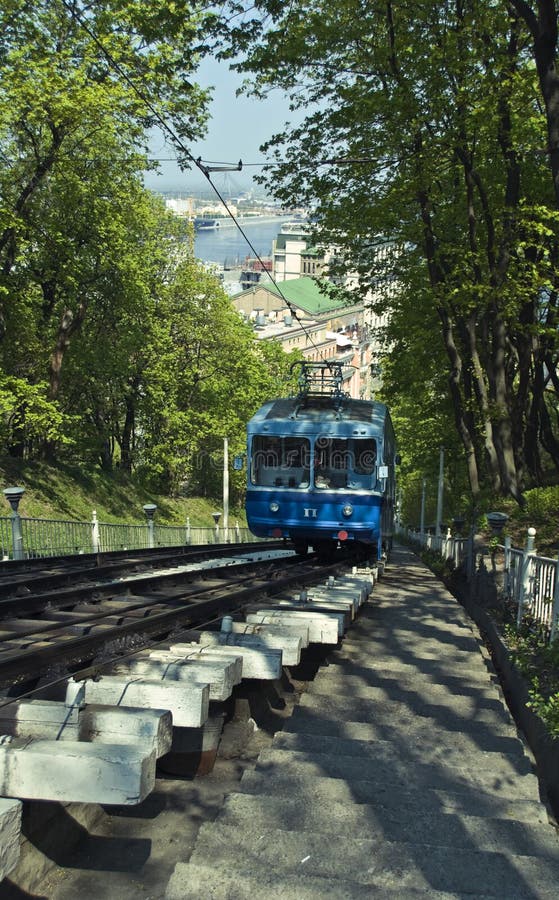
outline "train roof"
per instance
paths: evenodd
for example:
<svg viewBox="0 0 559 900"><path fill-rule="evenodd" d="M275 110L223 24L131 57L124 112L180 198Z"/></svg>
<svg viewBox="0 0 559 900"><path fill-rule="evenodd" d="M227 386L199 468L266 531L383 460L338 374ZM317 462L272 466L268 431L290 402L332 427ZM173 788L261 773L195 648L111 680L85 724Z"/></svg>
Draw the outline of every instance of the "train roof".
<svg viewBox="0 0 559 900"><path fill-rule="evenodd" d="M257 427L265 422L311 422L321 423L325 421L350 423L354 422L372 425L383 428L388 415L387 407L382 403L375 401L358 400L346 397L334 399L328 396L309 396L304 398L278 398L263 405L252 418L249 423L249 427Z"/></svg>

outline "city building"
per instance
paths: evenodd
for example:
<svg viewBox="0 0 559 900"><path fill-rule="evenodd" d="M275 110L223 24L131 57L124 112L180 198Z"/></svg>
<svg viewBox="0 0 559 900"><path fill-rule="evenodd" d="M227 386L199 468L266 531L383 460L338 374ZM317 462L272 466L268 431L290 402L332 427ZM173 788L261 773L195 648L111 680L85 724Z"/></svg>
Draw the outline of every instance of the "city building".
<svg viewBox="0 0 559 900"><path fill-rule="evenodd" d="M303 221L297 221L285 222L272 245L273 277L278 283L306 276L321 277L328 261L332 254L328 253L324 254L310 245L310 225Z"/></svg>
<svg viewBox="0 0 559 900"><path fill-rule="evenodd" d="M291 278L277 285L269 281L259 283L232 298L232 303L242 317L253 325L257 339L278 341L285 351L299 350L305 358L312 361L333 360L344 363L344 388L352 397L369 399L371 395L371 343L369 331L365 325L363 304L349 304L345 301L328 295L318 282L307 275L297 278Z"/></svg>

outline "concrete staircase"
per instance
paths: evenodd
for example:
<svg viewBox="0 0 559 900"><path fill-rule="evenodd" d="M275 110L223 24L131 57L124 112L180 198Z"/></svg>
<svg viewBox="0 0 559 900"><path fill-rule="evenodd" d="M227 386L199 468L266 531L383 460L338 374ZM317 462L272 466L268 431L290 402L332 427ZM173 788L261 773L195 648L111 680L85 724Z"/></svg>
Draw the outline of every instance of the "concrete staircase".
<svg viewBox="0 0 559 900"><path fill-rule="evenodd" d="M166 891L167 900L205 897L217 900L314 900L346 898L547 898L559 898L559 841L540 798L537 777L505 704L488 660L461 607L417 559L405 551L399 551L342 645L319 672L270 748L261 752L254 770L245 772L237 792L229 795L216 821L202 826L190 861L178 864Z"/></svg>

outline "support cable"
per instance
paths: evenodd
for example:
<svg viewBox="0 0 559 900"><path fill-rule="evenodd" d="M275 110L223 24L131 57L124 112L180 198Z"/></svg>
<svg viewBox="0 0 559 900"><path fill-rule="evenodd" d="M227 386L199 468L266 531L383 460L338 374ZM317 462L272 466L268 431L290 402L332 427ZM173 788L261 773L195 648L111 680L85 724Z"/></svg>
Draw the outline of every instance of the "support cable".
<svg viewBox="0 0 559 900"><path fill-rule="evenodd" d="M194 165L202 172L214 192L258 261L264 269L264 263L262 259L224 198L211 178L211 172L216 171L242 171L242 160L234 167L205 165L202 161L200 156L196 159L151 101L105 47L101 41L71 3L67 0L61 1L71 16L82 30L89 36L105 57L109 65L113 68L151 112L164 132L169 136L173 144ZM268 271L268 276L293 318L297 321L308 340L324 361L328 362L302 321L297 310L284 294L278 283Z"/></svg>

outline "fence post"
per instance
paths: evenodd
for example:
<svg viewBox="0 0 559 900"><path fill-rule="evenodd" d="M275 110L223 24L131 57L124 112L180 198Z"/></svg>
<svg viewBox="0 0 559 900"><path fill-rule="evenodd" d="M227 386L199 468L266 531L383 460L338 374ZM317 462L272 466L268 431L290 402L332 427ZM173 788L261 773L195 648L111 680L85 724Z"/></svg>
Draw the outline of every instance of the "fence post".
<svg viewBox="0 0 559 900"><path fill-rule="evenodd" d="M148 548L153 549L155 544L154 537L154 515L157 508L157 504L144 504L143 507L145 514L147 518L148 538Z"/></svg>
<svg viewBox="0 0 559 900"><path fill-rule="evenodd" d="M449 543L451 540L451 532L450 527L448 527L446 532L446 536L444 542L444 559L446 560L449 556Z"/></svg>
<svg viewBox="0 0 559 900"><path fill-rule="evenodd" d="M241 542L240 537L240 528L238 520L236 520L235 525L235 529L236 543L240 543Z"/></svg>
<svg viewBox="0 0 559 900"><path fill-rule="evenodd" d="M550 644L554 641L557 635L557 630L559 626L559 557L558 557L555 568L553 601L552 618L550 637Z"/></svg>
<svg viewBox="0 0 559 900"><path fill-rule="evenodd" d="M468 581L472 580L475 574L475 534L474 536L475 527L473 524L468 538L467 561L467 577Z"/></svg>
<svg viewBox="0 0 559 900"><path fill-rule="evenodd" d="M96 510L92 510L92 552L98 555L100 548L100 542L99 525Z"/></svg>
<svg viewBox="0 0 559 900"><path fill-rule="evenodd" d="M25 488L17 487L13 487L2 490L11 507L11 525L12 533L13 555L14 560L21 560L25 558L23 546L23 538L21 522L21 518L18 512L19 503L25 491Z"/></svg>
<svg viewBox="0 0 559 900"><path fill-rule="evenodd" d="M187 517L186 524L186 544L190 544L191 540L191 528L190 519L191 518Z"/></svg>
<svg viewBox="0 0 559 900"><path fill-rule="evenodd" d="M507 598L509 598L511 594L511 577L510 573L511 569L511 539L509 535L506 535L504 539L504 593Z"/></svg>
<svg viewBox="0 0 559 900"><path fill-rule="evenodd" d="M524 603L526 599L530 594L530 575L532 562L535 552L534 548L536 531L533 527L528 528L526 544L522 559L519 596L517 616L517 627L520 627L522 620Z"/></svg>
<svg viewBox="0 0 559 900"><path fill-rule="evenodd" d="M219 523L221 516L221 512L217 511L212 513L212 517L214 521L215 526L214 531L214 539L215 543L219 543Z"/></svg>

